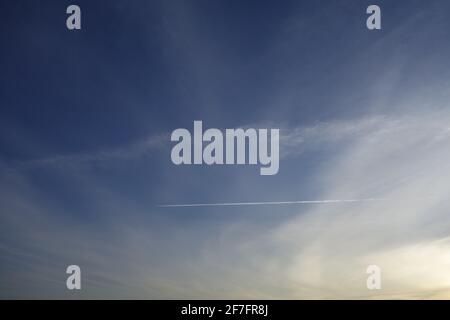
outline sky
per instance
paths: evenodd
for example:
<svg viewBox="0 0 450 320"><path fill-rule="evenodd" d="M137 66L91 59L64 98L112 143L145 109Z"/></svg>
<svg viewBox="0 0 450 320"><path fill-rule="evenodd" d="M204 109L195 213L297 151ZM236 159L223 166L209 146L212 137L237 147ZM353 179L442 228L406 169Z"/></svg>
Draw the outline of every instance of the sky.
<svg viewBox="0 0 450 320"><path fill-rule="evenodd" d="M407 1L324 0L320 1L227 0L77 1L82 13L82 30L71 31L66 28L66 9L73 1L14 1L0 2L0 278L0 298L85 299L450 299L450 228L448 191L450 187L450 71L448 59L450 55L450 4L447 0ZM171 132L180 127L192 131L194 120L202 120L204 128L280 128L280 167L277 175L260 176L258 166L175 166L171 160ZM82 290L66 290L66 267L75 264L82 268ZM366 8L373 3L381 8L381 30L366 29ZM367 266L378 265L382 272L382 289L367 290ZM250 203L259 205L163 207L168 204ZM346 200L377 199L373 201L319 203L323 200ZM315 203L261 204L294 201L319 201Z"/></svg>

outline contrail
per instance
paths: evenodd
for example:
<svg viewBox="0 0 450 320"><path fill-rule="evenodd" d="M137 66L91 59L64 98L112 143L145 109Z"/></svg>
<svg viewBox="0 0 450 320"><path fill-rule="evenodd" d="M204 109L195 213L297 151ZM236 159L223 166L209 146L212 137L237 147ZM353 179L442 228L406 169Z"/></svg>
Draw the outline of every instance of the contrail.
<svg viewBox="0 0 450 320"><path fill-rule="evenodd" d="M345 199L323 200L311 200L289 201L265 202L240 202L218 203L203 203L181 204L169 204L157 205L157 207L167 208L182 207L203 207L226 206L247 206L270 205L285 205L308 204L322 204L343 203L366 202L376 201L380 201L387 200L384 198L365 198L361 199Z"/></svg>

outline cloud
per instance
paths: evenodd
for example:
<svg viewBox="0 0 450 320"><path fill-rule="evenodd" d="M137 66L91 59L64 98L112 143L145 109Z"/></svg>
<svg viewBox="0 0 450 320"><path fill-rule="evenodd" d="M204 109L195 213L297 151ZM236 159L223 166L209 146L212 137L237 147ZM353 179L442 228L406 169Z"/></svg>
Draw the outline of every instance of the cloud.
<svg viewBox="0 0 450 320"><path fill-rule="evenodd" d="M350 122L341 122L294 131L294 142L300 141L304 145L313 144L316 140L320 145L338 143L339 150L322 170L323 198L333 198L345 196L351 198L380 197L388 200L375 202L363 202L342 206L316 206L287 222L273 232L274 241L280 241L293 259L286 269L291 283L312 288L307 296L328 298L351 297L369 297L378 293L369 292L365 287L365 269L370 264L377 264L384 270L386 285L381 293L399 296L403 293L419 291L416 296L425 297L435 289L448 289L446 270L450 267L448 259L442 254L448 243L446 229L450 226L445 217L448 206L447 193L450 174L448 161L450 154L449 116L445 110L421 114L355 119ZM313 136L312 142L304 137ZM399 268L400 261L404 261L403 267ZM441 279L440 286L436 280Z"/></svg>
<svg viewBox="0 0 450 320"><path fill-rule="evenodd" d="M20 162L17 166L20 168L24 168L44 166L65 166L86 164L100 162L105 162L115 160L127 160L142 157L148 155L152 150L164 148L169 140L169 134L160 134L119 147L84 153L69 154L61 155L54 155L42 158L29 160Z"/></svg>
<svg viewBox="0 0 450 320"><path fill-rule="evenodd" d="M47 297L71 297L64 289L64 264L79 263L86 274L84 297L113 298L268 298L448 298L449 279L446 272L450 266L447 256L449 223L447 218L450 145L450 116L445 110L430 113L401 116L370 116L344 121L333 121L308 127L290 129L286 161L293 160L302 152L327 151L328 161L322 164L315 181L323 199L353 199L374 197L386 200L348 203L309 204L305 207L269 206L272 218L269 223L257 218L263 211L259 206L248 214L234 216L205 224L192 220L175 219L169 209L149 207L145 213L140 206L133 207L118 194L95 194L98 211L112 210L121 214L102 215L101 223L90 226L83 222L61 216L26 176L16 172L2 177L2 227L4 237L1 243L3 274L2 286L8 288L9 296L26 297L42 297L44 291ZM380 265L383 274L382 290L375 292L366 289L366 267L371 264ZM98 182L88 179L85 185L92 190L98 189ZM280 217L283 212L290 215Z"/></svg>
<svg viewBox="0 0 450 320"><path fill-rule="evenodd" d="M298 214L265 225L258 220L261 209L258 205L250 222L239 219L227 222L220 230L221 245L207 244L203 253L194 264L201 274L201 283L214 284L210 290L202 286L208 295L219 298L323 298L327 299L392 298L400 299L421 298L448 298L450 294L447 272L450 268L450 261L447 256L449 223L447 218L450 145L450 114L445 110L427 110L431 112L400 115L369 116L317 124L309 127L293 128L285 131L286 160L292 160L300 154L315 151L326 152L328 159L321 167L315 181L321 191L321 199L353 199L378 198L384 200L346 203L320 203L297 209L286 209L285 203L265 209L276 216L290 210L297 210ZM382 268L383 286L381 291L369 291L366 287L366 268L374 263ZM221 274L220 281L214 278Z"/></svg>

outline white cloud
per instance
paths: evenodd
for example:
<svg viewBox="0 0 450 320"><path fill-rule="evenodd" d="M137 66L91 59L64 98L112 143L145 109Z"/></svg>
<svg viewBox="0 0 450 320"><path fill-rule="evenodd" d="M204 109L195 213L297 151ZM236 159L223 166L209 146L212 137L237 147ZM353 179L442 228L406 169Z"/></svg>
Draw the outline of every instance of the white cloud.
<svg viewBox="0 0 450 320"><path fill-rule="evenodd" d="M318 124L312 127L292 129L286 145L291 147L286 156L293 158L300 147L305 152L317 150L328 151L329 161L321 167L316 181L324 199L383 197L385 201L336 204L316 204L298 208L299 214L290 218L275 219L271 225L259 222L256 211L249 221L235 215L219 224L202 225L170 219L156 223L143 219L151 212L138 212L126 200L112 194L95 194L99 210L125 211L127 215L103 215L101 231L73 221L65 221L36 189L19 175L2 180L3 230L14 230L13 242L0 248L5 259L17 259L26 271L14 269L15 284L5 279L2 284L17 296L40 296L44 284L47 296L64 297L64 292L59 289L56 276L64 263L79 259L89 270L87 297L190 298L376 298L411 298L448 297L449 280L447 271L450 266L447 255L449 222L447 216L450 173L448 160L450 156L449 114L444 110L427 114L414 114L406 116L379 116ZM374 292L366 289L366 269L369 264L379 264L383 273L383 290ZM37 288L16 284L18 280L31 279ZM97 182L87 179L84 184L95 191ZM275 206L272 214L277 215L283 210ZM40 275L33 279L33 271Z"/></svg>
<svg viewBox="0 0 450 320"><path fill-rule="evenodd" d="M287 277L293 282L313 288L305 296L330 298L368 296L379 294L390 294L400 297L414 291L416 296L425 296L434 290L449 289L448 272L450 268L448 258L443 254L448 245L446 231L450 224L447 218L449 181L450 137L448 133L450 118L448 112L441 111L427 114L416 114L407 116L366 118L317 126L312 129L302 129L294 137L294 141L300 141L305 144L338 142L341 150L331 157L328 166L322 170L323 198L327 199L376 197L388 199L386 201L343 205L324 205L316 206L280 227L273 233L274 241L279 241L292 257L292 261L287 267ZM365 268L370 264L379 264L386 274L385 287L381 292L370 292L365 287ZM313 131L312 140L304 139ZM415 275L408 278L408 272Z"/></svg>

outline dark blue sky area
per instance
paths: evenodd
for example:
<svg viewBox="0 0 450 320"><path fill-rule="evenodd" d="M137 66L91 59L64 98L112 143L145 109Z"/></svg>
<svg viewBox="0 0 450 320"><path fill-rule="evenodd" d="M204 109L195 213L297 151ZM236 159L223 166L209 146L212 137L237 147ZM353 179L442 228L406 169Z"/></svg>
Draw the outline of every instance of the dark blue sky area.
<svg viewBox="0 0 450 320"><path fill-rule="evenodd" d="M65 26L67 1L12 1L2 3L0 69L0 159L7 167L26 170L31 180L68 210L82 214L96 212L97 208L91 206L94 196L67 174L77 177L83 172L133 202L146 204L177 199L188 202L194 198L215 200L264 198L269 191L274 199L314 195L317 190L307 183L313 172L326 162L330 151L316 150L299 158L282 160L280 174L264 179L276 187L268 189L252 182L261 180L253 168L209 167L175 167L170 160L170 132L179 127L191 129L194 120L203 120L205 127L231 128L239 126L273 127L287 129L313 126L321 122L356 119L363 115L397 112L404 114L409 108L399 103L413 91L422 96L445 94L445 83L433 79L444 79L450 74L442 65L450 54L448 42L449 30L444 8L450 4L440 1L408 1L403 4L379 0L382 11L382 31L368 31L365 24L367 1L285 1L280 5L273 1L197 1L134 1L132 5L123 1L79 1L82 12L82 31L68 31ZM239 182L246 194L233 189L237 176L248 178ZM220 180L218 193L206 187ZM155 141L156 148L145 145L148 141Z"/></svg>
<svg viewBox="0 0 450 320"><path fill-rule="evenodd" d="M368 83L367 74L384 69L380 63L391 53L384 51L349 69L355 56L378 40L392 32L413 14L421 14L423 2L409 0L408 5L391 7L391 2L383 3L383 32L369 33L365 28L365 9L368 1L343 1L315 2L283 1L283 6L271 1L134 1L132 5L119 1L79 1L82 11L82 31L70 32L65 27L65 9L70 1L8 1L1 4L1 92L0 116L2 120L1 148L3 157L22 159L56 153L80 152L121 145L155 133L170 131L177 127L191 126L194 119L206 120L208 126L229 127L255 122L273 121L300 124L338 116L348 111L347 100L338 93L351 85L360 100L362 110L367 96L361 86ZM417 28L419 33L424 20L437 18L424 11Z"/></svg>

